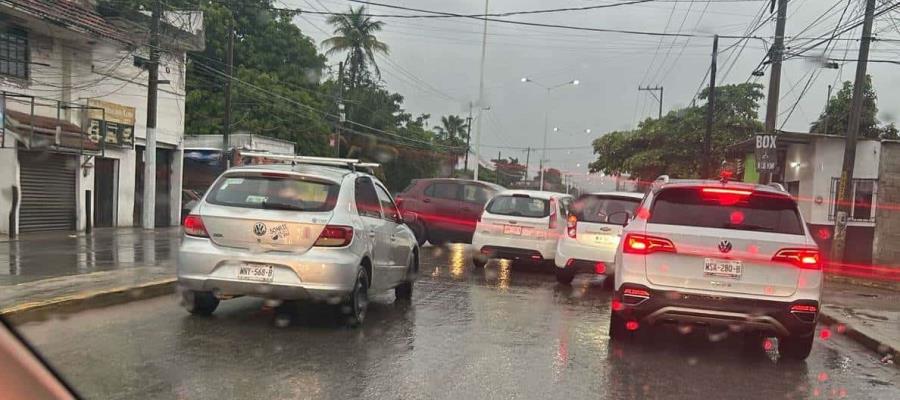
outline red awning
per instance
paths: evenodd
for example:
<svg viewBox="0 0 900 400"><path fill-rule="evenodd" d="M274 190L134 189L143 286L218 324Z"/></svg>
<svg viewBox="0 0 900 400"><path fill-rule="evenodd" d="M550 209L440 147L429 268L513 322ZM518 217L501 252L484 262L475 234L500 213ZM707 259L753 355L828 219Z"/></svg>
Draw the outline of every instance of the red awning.
<svg viewBox="0 0 900 400"><path fill-rule="evenodd" d="M20 142L26 146L36 148L55 147L76 150L100 151L99 144L90 140L86 133L82 135L82 128L70 122L51 117L47 117L6 109L5 133L12 135Z"/></svg>

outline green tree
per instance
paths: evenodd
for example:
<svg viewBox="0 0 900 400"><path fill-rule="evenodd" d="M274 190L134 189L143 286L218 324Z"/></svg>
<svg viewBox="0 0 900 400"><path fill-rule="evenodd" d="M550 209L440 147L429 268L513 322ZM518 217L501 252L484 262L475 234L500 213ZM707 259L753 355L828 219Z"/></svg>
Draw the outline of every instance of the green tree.
<svg viewBox="0 0 900 400"><path fill-rule="evenodd" d="M633 178L648 180L663 174L681 177L700 177L703 161L702 145L706 124L706 104L671 111L660 119L649 118L639 123L636 129L628 131L613 131L593 141L594 152L599 158L589 165L592 172L602 172L606 174L630 173ZM716 103L711 147L713 160L723 160L727 146L749 138L763 127L758 118L759 100L763 98L762 85L746 83L716 87ZM708 89L701 92L700 99L707 100Z"/></svg>
<svg viewBox="0 0 900 400"><path fill-rule="evenodd" d="M849 127L849 119L853 93L853 82L845 81L842 87L835 96L829 99L824 112L810 126L810 133L820 133L844 135ZM863 105L860 122L859 131L860 136L870 138L898 138L898 131L893 123L881 127L877 118L878 109L877 104L877 96L872 86L871 76L867 75L864 90Z"/></svg>
<svg viewBox="0 0 900 400"><path fill-rule="evenodd" d="M330 16L326 21L334 27L334 36L323 41L322 46L328 46L327 55L346 52L345 64L348 69L350 86L355 88L371 78L369 68L374 69L376 79L380 77L380 71L375 60L375 53L388 54L389 49L388 45L378 40L375 34L383 29L384 22L374 20L368 15L365 7L361 6L355 9L351 6L347 13Z"/></svg>
<svg viewBox="0 0 900 400"><path fill-rule="evenodd" d="M453 157L451 164L455 171L458 157L465 152L464 146L467 133L468 124L465 119L457 115L449 115L441 117L441 126L435 127L436 137L440 144L464 149L450 152Z"/></svg>

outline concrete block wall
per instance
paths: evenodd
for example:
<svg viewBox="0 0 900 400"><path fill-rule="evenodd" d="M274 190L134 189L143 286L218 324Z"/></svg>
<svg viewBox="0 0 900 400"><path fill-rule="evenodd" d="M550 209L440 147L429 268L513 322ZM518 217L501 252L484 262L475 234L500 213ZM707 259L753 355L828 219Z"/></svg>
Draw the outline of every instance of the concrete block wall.
<svg viewBox="0 0 900 400"><path fill-rule="evenodd" d="M876 221L873 248L873 262L879 265L891 265L900 269L900 209L896 209L900 202L900 142L890 141L884 141L882 144L877 198Z"/></svg>

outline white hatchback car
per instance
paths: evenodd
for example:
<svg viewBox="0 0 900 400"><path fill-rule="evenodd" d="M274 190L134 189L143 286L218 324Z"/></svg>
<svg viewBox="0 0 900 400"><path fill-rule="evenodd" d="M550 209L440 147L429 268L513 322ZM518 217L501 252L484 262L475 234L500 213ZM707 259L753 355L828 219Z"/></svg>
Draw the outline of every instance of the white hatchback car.
<svg viewBox="0 0 900 400"><path fill-rule="evenodd" d="M473 258L474 265L479 268L483 268L489 259L496 258L508 259L514 261L524 261L537 264L551 261L555 258L556 246L559 237L564 234L564 219L573 196L554 192L523 190L506 190L497 193L487 204L477 223L472 242L473 248L478 251Z"/></svg>
<svg viewBox="0 0 900 400"><path fill-rule="evenodd" d="M622 338L647 325L669 322L725 327L745 333L747 344L761 344L767 336L777 336L779 353L786 358L805 359L810 353L818 316L823 277L819 251L798 210L795 200L782 188L765 185L711 181L669 181L664 177L661 184L655 185L643 202L636 218L625 227L623 240L618 249L615 276L615 290L610 323L610 336L614 339Z"/></svg>
<svg viewBox="0 0 900 400"><path fill-rule="evenodd" d="M644 196L644 193L624 192L603 192L580 195L569 207L565 233L558 241L555 258L557 281L562 284L570 284L577 273L585 273L607 275L604 285L611 289L613 264L617 247L620 241L622 228L634 214Z"/></svg>
<svg viewBox="0 0 900 400"><path fill-rule="evenodd" d="M412 231L404 224L392 199L385 187L372 175L356 170L357 160L289 157L297 165L264 165L232 168L221 175L184 221L184 236L178 252L177 279L183 294L184 305L190 313L208 315L214 311L220 300L244 295L283 300L310 299L342 304L351 325L360 324L365 316L369 292L394 288L397 298L409 299L418 270L418 247Z"/></svg>

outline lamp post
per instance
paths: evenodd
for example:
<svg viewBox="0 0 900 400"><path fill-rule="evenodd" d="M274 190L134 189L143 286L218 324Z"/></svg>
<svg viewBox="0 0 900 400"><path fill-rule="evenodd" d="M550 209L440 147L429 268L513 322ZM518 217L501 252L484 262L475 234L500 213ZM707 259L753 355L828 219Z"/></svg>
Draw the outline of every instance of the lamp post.
<svg viewBox="0 0 900 400"><path fill-rule="evenodd" d="M544 121L544 128L542 152L540 164L540 190L544 191L544 161L546 158L546 153L548 129L549 112L550 94L552 90L566 86L573 85L571 86L576 86L580 83L577 79L550 86L544 85L528 77L521 78L521 82L526 83L531 83L543 89L546 91Z"/></svg>

